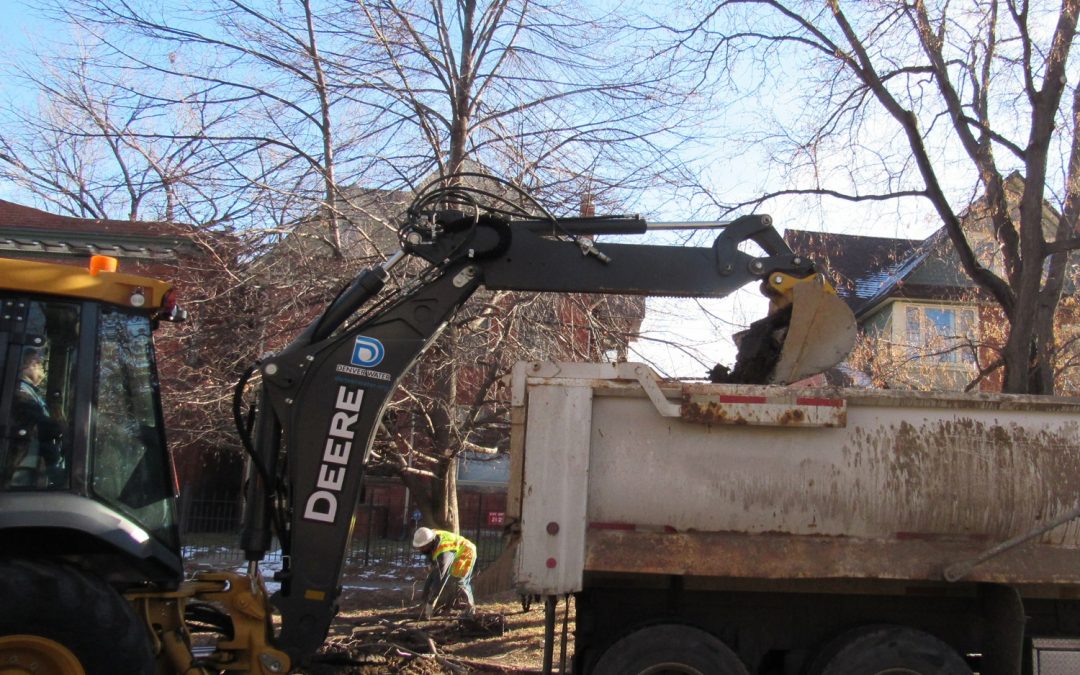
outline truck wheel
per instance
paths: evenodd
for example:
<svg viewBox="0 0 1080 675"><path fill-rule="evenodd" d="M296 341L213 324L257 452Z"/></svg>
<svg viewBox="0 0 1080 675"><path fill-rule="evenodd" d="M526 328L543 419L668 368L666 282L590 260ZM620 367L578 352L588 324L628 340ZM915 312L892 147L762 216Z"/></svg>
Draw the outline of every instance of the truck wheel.
<svg viewBox="0 0 1080 675"><path fill-rule="evenodd" d="M0 669L14 666L11 672L39 675L146 675L154 672L154 660L146 628L138 618L129 603L102 581L66 565L26 560L0 560Z"/></svg>
<svg viewBox="0 0 1080 675"><path fill-rule="evenodd" d="M972 671L961 657L948 645L934 636L915 629L897 626L873 626L854 630L840 637L825 647L807 670L807 675L972 675Z"/></svg>
<svg viewBox="0 0 1080 675"><path fill-rule="evenodd" d="M604 651L592 672L593 675L657 675L661 674L706 675L748 675L747 669L724 643L705 631L689 626L674 624L662 624L638 630L620 639Z"/></svg>

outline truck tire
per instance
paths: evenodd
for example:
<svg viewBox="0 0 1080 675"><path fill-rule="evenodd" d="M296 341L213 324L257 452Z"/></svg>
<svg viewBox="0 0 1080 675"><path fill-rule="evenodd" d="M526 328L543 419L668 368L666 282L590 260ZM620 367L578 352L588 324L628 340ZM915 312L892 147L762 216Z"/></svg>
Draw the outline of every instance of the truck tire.
<svg viewBox="0 0 1080 675"><path fill-rule="evenodd" d="M929 634L915 629L899 626L870 626L854 630L841 636L827 645L814 660L806 671L807 675L971 675L972 671L961 657L949 645Z"/></svg>
<svg viewBox="0 0 1080 675"><path fill-rule="evenodd" d="M103 581L67 565L35 560L8 560L0 560L0 664L26 666L25 671L43 675L148 675L154 673L155 664L146 627L137 617L131 605ZM12 672L22 672L17 666Z"/></svg>
<svg viewBox="0 0 1080 675"><path fill-rule="evenodd" d="M721 641L707 632L690 626L675 624L661 624L638 630L620 639L605 650L592 671L592 675L639 675L680 673L684 675L748 675L748 670L731 650Z"/></svg>

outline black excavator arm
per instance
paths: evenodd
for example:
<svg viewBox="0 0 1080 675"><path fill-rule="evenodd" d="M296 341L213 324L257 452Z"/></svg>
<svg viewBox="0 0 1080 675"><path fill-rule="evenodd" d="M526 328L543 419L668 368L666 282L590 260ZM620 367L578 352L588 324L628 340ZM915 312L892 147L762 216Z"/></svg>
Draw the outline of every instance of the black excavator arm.
<svg viewBox="0 0 1080 675"><path fill-rule="evenodd" d="M461 198L461 187L435 198L417 200L400 235L402 249L380 266L362 272L300 337L279 353L263 360L258 420L255 425L243 542L249 561L261 560L276 533L286 562L279 576L282 588L270 598L282 619L277 645L299 664L323 643L336 610L340 574L352 527L365 462L384 410L400 378L434 338L444 324L478 288L533 291L666 295L688 297L723 297L756 280L775 290L815 276L814 265L792 253L764 215L743 216L724 227L711 247L691 247L595 243L591 237L602 234L643 234L649 226L637 216L560 219L509 214ZM391 269L410 258L423 260L426 270L389 300L381 299ZM755 242L765 255L754 256L739 249L745 241ZM424 205L442 200L451 209L427 210Z"/></svg>

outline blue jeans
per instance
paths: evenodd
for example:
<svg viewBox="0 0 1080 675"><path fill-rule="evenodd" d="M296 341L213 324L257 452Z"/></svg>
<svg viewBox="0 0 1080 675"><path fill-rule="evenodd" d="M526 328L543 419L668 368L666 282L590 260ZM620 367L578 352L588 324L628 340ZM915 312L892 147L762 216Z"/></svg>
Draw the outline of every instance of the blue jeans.
<svg viewBox="0 0 1080 675"><path fill-rule="evenodd" d="M464 591L470 609L475 607L474 595L471 583L475 569L475 565L469 569L464 577L459 578L451 575L446 581L447 586L455 584ZM440 586L440 577L438 567L431 570L425 585L423 593L426 602L434 602ZM448 593L449 589L444 589L443 595L438 598L442 602L452 602L453 595Z"/></svg>
<svg viewBox="0 0 1080 675"><path fill-rule="evenodd" d="M469 568L469 570L464 577L459 579L455 578L463 591L465 592L470 610L474 609L475 605L473 591L471 584L475 565Z"/></svg>

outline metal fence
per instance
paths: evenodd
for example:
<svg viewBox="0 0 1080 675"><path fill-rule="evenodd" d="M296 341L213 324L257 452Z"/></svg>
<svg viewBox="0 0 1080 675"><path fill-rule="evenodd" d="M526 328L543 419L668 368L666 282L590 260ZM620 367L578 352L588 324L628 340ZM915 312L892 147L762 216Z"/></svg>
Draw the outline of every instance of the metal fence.
<svg viewBox="0 0 1080 675"><path fill-rule="evenodd" d="M242 508L239 498L228 496L193 497L189 494L180 496L180 530L184 558L195 563L219 566L244 564L244 554L239 545ZM388 564L407 565L416 563L419 559L409 539L390 539L380 536L375 517L357 518L360 525L354 532L346 558L346 565L361 566ZM461 531L477 546L477 569L481 569L498 557L504 546L501 528L486 528L479 527ZM281 563L281 550L275 545L264 560L269 563ZM378 506L361 504L357 509L371 511Z"/></svg>

